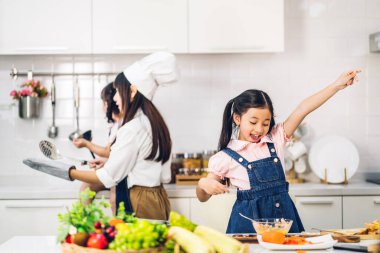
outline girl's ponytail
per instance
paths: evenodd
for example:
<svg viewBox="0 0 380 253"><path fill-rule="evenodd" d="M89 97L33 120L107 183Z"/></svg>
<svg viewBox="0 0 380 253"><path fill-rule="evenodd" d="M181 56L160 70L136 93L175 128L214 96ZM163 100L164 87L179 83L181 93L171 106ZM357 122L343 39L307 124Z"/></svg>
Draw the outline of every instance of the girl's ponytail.
<svg viewBox="0 0 380 253"><path fill-rule="evenodd" d="M222 129L221 134L219 140L218 151L222 150L227 147L232 135L233 121L232 113L232 109L234 101L234 99L231 99L227 104L224 110L223 117Z"/></svg>

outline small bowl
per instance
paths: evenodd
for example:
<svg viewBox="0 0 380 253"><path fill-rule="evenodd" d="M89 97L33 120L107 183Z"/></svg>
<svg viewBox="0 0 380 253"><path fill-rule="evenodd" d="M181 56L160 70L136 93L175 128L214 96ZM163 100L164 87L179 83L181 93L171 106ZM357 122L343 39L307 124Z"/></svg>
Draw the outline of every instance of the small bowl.
<svg viewBox="0 0 380 253"><path fill-rule="evenodd" d="M257 234L261 235L262 233L270 231L275 231L280 232L284 234L287 234L292 226L293 220L280 218L265 218L263 219L255 219L252 223L255 230Z"/></svg>

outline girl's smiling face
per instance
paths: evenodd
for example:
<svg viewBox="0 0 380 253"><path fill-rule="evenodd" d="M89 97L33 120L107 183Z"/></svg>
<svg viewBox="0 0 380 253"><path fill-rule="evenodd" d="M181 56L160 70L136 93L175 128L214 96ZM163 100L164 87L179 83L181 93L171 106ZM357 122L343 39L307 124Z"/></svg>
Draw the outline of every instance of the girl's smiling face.
<svg viewBox="0 0 380 253"><path fill-rule="evenodd" d="M252 142L257 143L268 133L272 116L269 108L251 108L241 115L234 113L233 115L233 119L236 125L240 126L240 130L238 139L240 140Z"/></svg>

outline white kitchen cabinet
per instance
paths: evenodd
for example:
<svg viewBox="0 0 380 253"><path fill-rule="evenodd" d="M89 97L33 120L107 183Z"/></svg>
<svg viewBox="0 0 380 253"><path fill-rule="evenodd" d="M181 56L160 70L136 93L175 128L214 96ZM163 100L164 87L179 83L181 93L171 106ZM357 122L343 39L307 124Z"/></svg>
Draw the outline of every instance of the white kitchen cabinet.
<svg viewBox="0 0 380 253"><path fill-rule="evenodd" d="M40 0L36 1L22 0L0 0L0 54L78 54L86 54L91 53L91 0L83 0L79 1L73 0Z"/></svg>
<svg viewBox="0 0 380 253"><path fill-rule="evenodd" d="M131 0L93 0L93 53L147 53L162 50L169 51L175 53L182 53L187 52L187 0L141 0L137 1Z"/></svg>
<svg viewBox="0 0 380 253"><path fill-rule="evenodd" d="M330 196L328 197L296 197L295 203L302 222L306 231L311 231L312 228L329 229L338 228L342 228L342 196Z"/></svg>
<svg viewBox="0 0 380 253"><path fill-rule="evenodd" d="M171 211L174 211L184 216L189 219L190 219L190 198L169 198L170 203L171 207Z"/></svg>
<svg viewBox="0 0 380 253"><path fill-rule="evenodd" d="M0 200L0 222L1 226L0 233L0 244L14 236L18 235L56 235L59 222L57 217L58 213L64 213L68 210L65 208L70 208L72 203L77 200Z"/></svg>
<svg viewBox="0 0 380 253"><path fill-rule="evenodd" d="M225 234L233 205L236 199L236 194L224 194L222 195L217 195L213 196L206 202L201 202L196 198L192 198L190 206L191 208L191 220L195 223L201 225L205 225L215 229Z"/></svg>
<svg viewBox="0 0 380 253"><path fill-rule="evenodd" d="M343 228L359 228L364 227L364 223L368 223L380 218L380 196L343 196Z"/></svg>
<svg viewBox="0 0 380 253"><path fill-rule="evenodd" d="M189 49L190 53L216 53L239 52L280 52L284 50L284 0L189 0Z"/></svg>

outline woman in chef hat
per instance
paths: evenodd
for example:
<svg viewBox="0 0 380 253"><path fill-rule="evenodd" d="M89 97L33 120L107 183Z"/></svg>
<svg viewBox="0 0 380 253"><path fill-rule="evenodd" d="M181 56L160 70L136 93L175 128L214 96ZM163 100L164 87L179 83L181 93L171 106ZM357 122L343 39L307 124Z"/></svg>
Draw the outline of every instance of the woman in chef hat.
<svg viewBox="0 0 380 253"><path fill-rule="evenodd" d="M174 55L166 52L156 52L136 62L115 78L114 85L117 91L114 98L123 117L121 125L117 133L116 139L111 148L109 159L104 163L100 160L96 159L90 162L90 166L102 167L94 171L88 171L76 170L75 167L54 161L54 165L49 161L43 161L36 159L27 159L23 162L33 168L59 177L72 180L76 179L91 184L102 184L108 188L116 185L116 198L117 206L123 200L127 212L134 213L139 218L167 220L170 212L170 203L166 192L161 184L169 182L171 178L170 161L172 144L168 128L162 116L151 101L156 90L160 86L174 82L177 78L176 60Z"/></svg>

